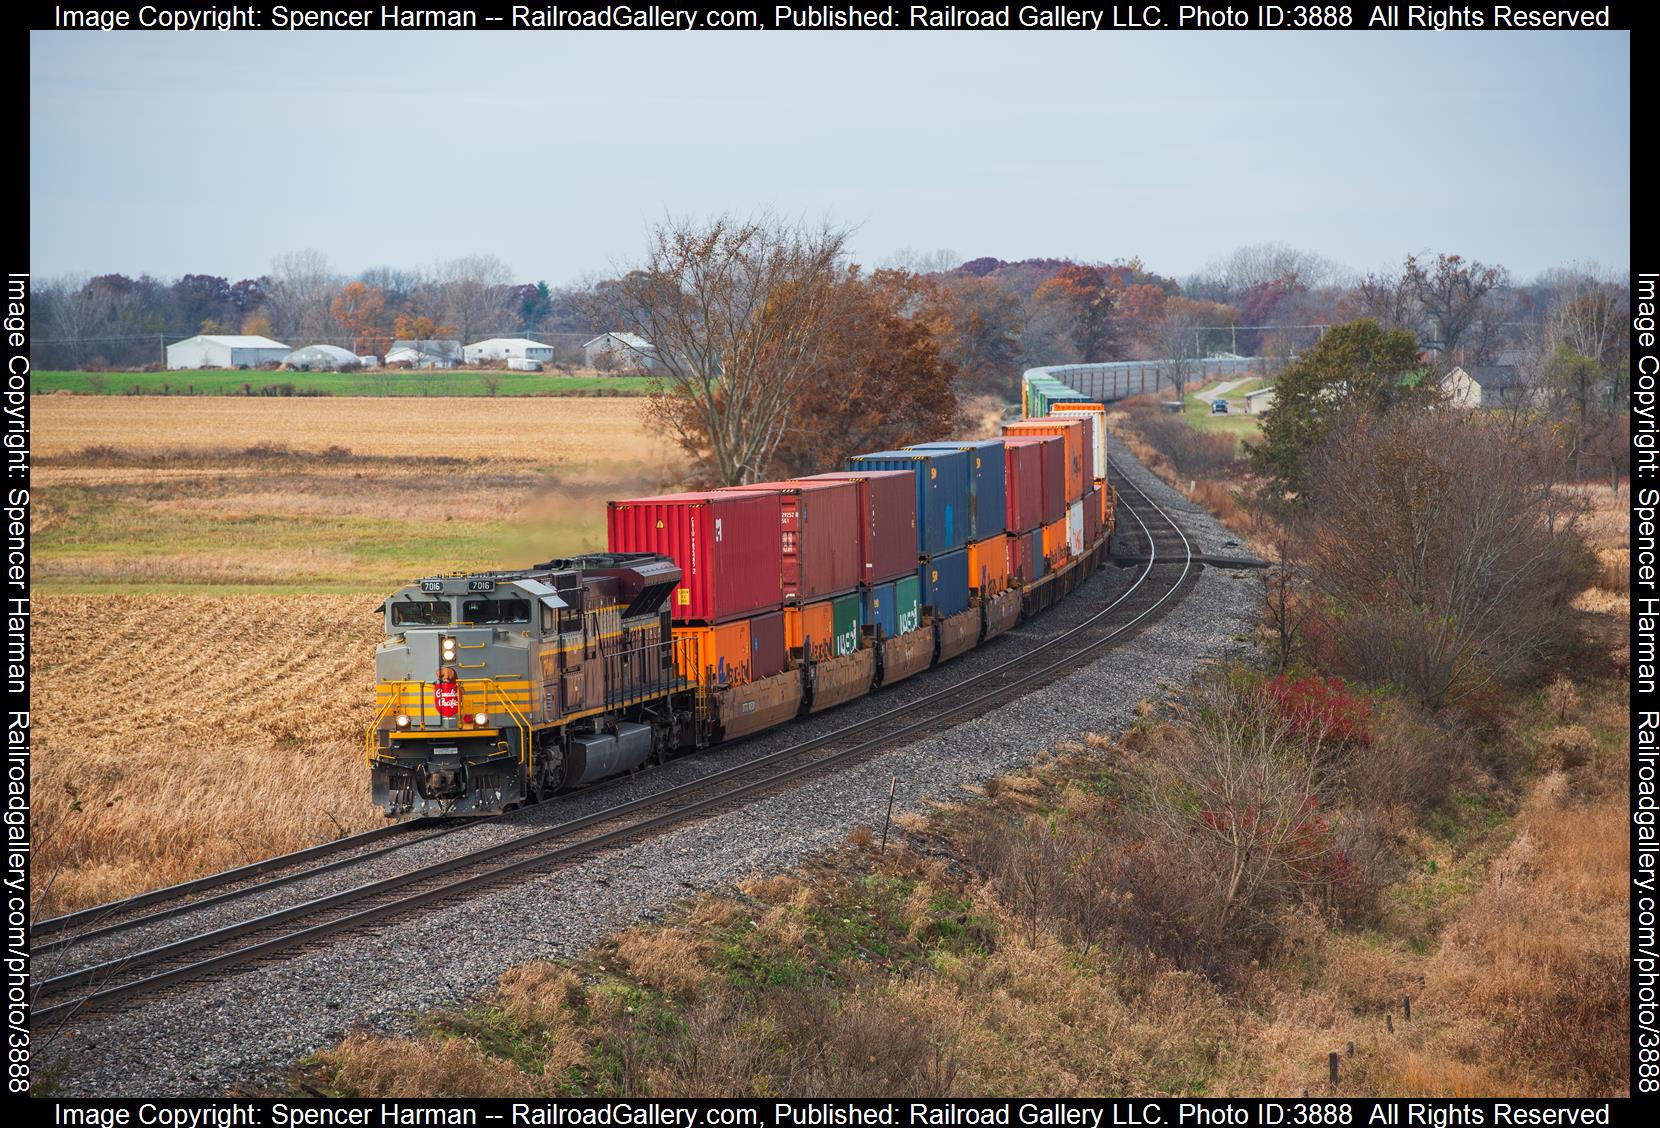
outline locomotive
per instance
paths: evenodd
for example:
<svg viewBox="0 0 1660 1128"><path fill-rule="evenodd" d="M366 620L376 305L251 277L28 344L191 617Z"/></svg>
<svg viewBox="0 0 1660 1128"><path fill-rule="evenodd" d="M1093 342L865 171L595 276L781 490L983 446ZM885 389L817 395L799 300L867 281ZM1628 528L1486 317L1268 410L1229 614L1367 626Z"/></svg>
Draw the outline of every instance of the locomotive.
<svg viewBox="0 0 1660 1128"><path fill-rule="evenodd" d="M850 472L742 487L748 493L792 495L792 506L770 498L770 518L741 530L731 522L749 503L726 491L612 503L611 551L556 559L521 569L425 577L393 593L382 605L385 636L376 651L376 710L364 738L374 801L388 817L488 816L834 707L963 654L1072 591L1107 558L1117 494L1105 480L1106 440L1100 405L1067 404L1075 410L1009 425L1008 451L986 452L987 441L933 443L849 460ZM814 528L815 494L833 488L824 479L858 481L862 508L852 525ZM737 607L740 615L692 617L737 575L745 570L767 598ZM914 480L917 495L884 533L877 527L874 479ZM863 552L843 581L809 592L816 573L808 548L834 555L838 538ZM961 476L954 509L940 473L953 467ZM878 533L901 546L882 566ZM972 531L953 535L954 513ZM915 474L890 468L915 459Z"/></svg>

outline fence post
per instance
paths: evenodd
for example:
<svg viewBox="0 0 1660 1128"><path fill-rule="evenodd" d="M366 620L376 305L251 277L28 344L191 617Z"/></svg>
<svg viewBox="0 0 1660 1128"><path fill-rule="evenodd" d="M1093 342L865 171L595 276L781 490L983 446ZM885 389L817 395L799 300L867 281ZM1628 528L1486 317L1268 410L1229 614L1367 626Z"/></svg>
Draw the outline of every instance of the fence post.
<svg viewBox="0 0 1660 1128"><path fill-rule="evenodd" d="M1391 1015L1386 1014L1386 1029L1389 1034L1393 1035L1394 1031L1394 1027Z"/></svg>
<svg viewBox="0 0 1660 1128"><path fill-rule="evenodd" d="M1410 996L1403 996L1403 1021L1411 1022L1411 1003Z"/></svg>
<svg viewBox="0 0 1660 1128"><path fill-rule="evenodd" d="M1354 1042L1351 1040L1347 1042L1347 1056L1352 1058L1354 1054Z"/></svg>
<svg viewBox="0 0 1660 1128"><path fill-rule="evenodd" d="M881 840L880 852L885 853L885 849L896 789L897 779L896 775L890 778L890 787L887 806Z"/></svg>
<svg viewBox="0 0 1660 1128"><path fill-rule="evenodd" d="M1329 1082L1330 1086L1334 1091L1338 1084L1339 1072L1339 1055L1336 1051L1329 1053Z"/></svg>

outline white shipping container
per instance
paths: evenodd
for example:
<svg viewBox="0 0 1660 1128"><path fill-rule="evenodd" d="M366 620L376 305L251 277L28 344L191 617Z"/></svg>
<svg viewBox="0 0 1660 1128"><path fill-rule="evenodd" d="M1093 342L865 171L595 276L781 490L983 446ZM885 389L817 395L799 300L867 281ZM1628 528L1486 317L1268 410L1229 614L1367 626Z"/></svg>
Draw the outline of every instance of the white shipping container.
<svg viewBox="0 0 1660 1128"><path fill-rule="evenodd" d="M1084 501L1070 502L1067 514L1067 541L1070 554L1075 558L1082 556L1084 549Z"/></svg>

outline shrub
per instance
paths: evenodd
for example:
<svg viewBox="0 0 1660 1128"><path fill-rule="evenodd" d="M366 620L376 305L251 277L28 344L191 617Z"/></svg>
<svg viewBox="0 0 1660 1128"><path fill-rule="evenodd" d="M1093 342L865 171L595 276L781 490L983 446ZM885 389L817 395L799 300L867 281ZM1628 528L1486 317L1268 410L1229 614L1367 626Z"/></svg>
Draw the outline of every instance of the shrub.
<svg viewBox="0 0 1660 1128"><path fill-rule="evenodd" d="M1539 767L1545 770L1564 770L1580 766L1588 762L1596 752L1596 740L1584 726L1577 724L1556 726L1543 736L1537 760Z"/></svg>

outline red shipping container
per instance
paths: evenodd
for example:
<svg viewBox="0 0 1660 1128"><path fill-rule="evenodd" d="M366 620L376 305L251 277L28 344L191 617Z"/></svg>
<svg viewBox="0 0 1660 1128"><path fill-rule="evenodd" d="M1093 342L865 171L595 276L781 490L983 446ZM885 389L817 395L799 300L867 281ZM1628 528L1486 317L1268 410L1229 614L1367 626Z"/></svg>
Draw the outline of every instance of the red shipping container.
<svg viewBox="0 0 1660 1128"><path fill-rule="evenodd" d="M1004 435L1061 435L1065 441L1066 502L1080 501L1093 478L1088 473L1092 468L1092 456L1089 452L1090 442L1087 425L1083 419L1049 416L1012 422L1004 425Z"/></svg>
<svg viewBox="0 0 1660 1128"><path fill-rule="evenodd" d="M788 656L785 627L785 612L781 610L757 616L749 620L752 652L752 678L758 680L784 672L787 666Z"/></svg>
<svg viewBox="0 0 1660 1128"><path fill-rule="evenodd" d="M1028 445L1038 447L1042 458L1040 522L1038 527L1064 519L1067 505L1066 490L1066 459L1064 437L1052 435L1004 435L1005 447Z"/></svg>
<svg viewBox="0 0 1660 1128"><path fill-rule="evenodd" d="M859 523L858 539L863 568L862 583L874 585L917 571L916 476L908 471L843 471L806 476L791 480L796 482L851 481L858 484L862 519Z"/></svg>
<svg viewBox="0 0 1660 1128"><path fill-rule="evenodd" d="M821 482L770 482L728 487L718 492L773 492L779 494L781 506L782 591L785 603L805 602L854 591L863 576L863 564L858 535L861 510L858 484L851 481L825 481Z"/></svg>
<svg viewBox="0 0 1660 1128"><path fill-rule="evenodd" d="M1093 489L1085 497L1083 506L1085 539L1086 545L1092 545L1099 539L1101 522L1101 504L1099 494L1099 489Z"/></svg>
<svg viewBox="0 0 1660 1128"><path fill-rule="evenodd" d="M1044 522L1042 470L1044 457L1042 440L1009 438L1004 439L1006 490L1006 531L1017 533L1041 526Z"/></svg>
<svg viewBox="0 0 1660 1128"><path fill-rule="evenodd" d="M682 582L670 599L672 616L676 622L716 623L781 608L781 504L778 493L711 493L675 494L610 502L608 516L608 544L611 552L655 552L672 558L682 571Z"/></svg>

